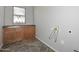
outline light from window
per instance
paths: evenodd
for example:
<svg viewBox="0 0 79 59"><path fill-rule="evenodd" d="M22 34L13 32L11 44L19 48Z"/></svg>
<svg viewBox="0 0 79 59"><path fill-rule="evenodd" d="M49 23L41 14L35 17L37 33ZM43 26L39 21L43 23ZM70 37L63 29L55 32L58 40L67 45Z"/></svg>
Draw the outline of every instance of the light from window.
<svg viewBox="0 0 79 59"><path fill-rule="evenodd" d="M14 18L13 22L16 23L20 24L21 23L25 23L25 9L24 8L14 7Z"/></svg>

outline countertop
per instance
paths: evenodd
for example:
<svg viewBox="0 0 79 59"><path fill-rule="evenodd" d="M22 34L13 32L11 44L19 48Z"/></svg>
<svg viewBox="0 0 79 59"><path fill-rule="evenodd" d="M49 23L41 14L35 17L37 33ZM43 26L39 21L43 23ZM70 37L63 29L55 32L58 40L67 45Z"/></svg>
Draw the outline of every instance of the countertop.
<svg viewBox="0 0 79 59"><path fill-rule="evenodd" d="M36 26L34 25L6 25L2 27L4 28L11 27L15 27L26 26Z"/></svg>

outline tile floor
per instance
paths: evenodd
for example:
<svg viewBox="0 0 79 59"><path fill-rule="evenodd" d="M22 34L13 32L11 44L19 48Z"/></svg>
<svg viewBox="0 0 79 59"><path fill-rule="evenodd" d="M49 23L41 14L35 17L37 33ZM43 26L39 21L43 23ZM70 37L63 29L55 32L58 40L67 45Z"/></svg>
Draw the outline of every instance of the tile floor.
<svg viewBox="0 0 79 59"><path fill-rule="evenodd" d="M35 40L30 42L30 41L25 40L11 44L4 46L0 51L3 52L55 52L47 46L38 40L36 38Z"/></svg>

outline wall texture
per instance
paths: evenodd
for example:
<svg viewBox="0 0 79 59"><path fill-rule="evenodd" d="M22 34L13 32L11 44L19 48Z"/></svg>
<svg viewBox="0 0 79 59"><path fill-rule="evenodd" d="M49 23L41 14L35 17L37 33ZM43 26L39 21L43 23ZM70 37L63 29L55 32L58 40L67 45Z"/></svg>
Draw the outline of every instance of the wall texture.
<svg viewBox="0 0 79 59"><path fill-rule="evenodd" d="M61 52L65 51L66 52L70 51L71 52L72 51L73 53L73 50L79 50L79 25L78 27L79 23L79 7L65 7L67 6L63 7L56 7L52 6L50 7L34 7L34 17L37 30L37 33L36 34L38 38L49 46L56 51L61 51ZM59 26L59 33L58 34L57 41L55 44L54 39L49 39L50 33L52 32L52 28L57 27L55 26ZM71 33L68 32L71 31Z"/></svg>

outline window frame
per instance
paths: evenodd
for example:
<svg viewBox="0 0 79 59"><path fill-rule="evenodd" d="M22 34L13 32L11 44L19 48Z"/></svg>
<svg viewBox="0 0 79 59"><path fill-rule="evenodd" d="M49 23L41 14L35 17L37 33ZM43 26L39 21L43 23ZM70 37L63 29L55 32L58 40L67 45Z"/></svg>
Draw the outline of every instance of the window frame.
<svg viewBox="0 0 79 59"><path fill-rule="evenodd" d="M13 12L11 13L13 13L12 18L12 22L14 25L19 24L19 25L26 24L26 8L18 6L13 6L12 8ZM24 15L25 19L25 22L23 23L14 23L14 15L15 17L14 12L14 7L22 8L25 9L25 17ZM19 16L19 15L18 14L18 16Z"/></svg>

